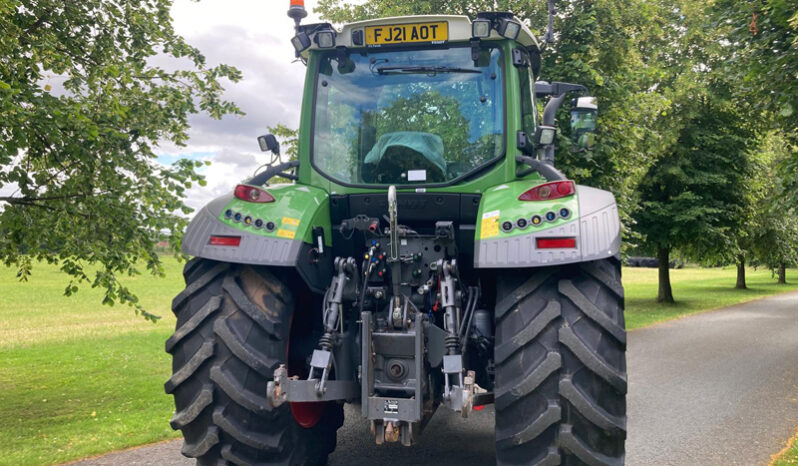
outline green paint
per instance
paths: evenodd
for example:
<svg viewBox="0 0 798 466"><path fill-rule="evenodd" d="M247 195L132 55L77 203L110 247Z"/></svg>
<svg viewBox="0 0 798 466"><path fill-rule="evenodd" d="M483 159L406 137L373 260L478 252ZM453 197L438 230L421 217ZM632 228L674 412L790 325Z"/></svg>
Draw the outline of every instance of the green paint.
<svg viewBox="0 0 798 466"><path fill-rule="evenodd" d="M325 245L332 245L331 235L329 201L329 197L323 189L297 184L287 184L270 186L265 188L276 200L270 203L257 203L245 201L235 198L227 204L219 216L220 222L249 234L278 238L295 239L310 243L314 242L312 235L313 228L318 227L324 228L325 234ZM259 219L263 221L263 227L257 228L254 223ZM275 227L270 231L265 226L271 221ZM234 216L241 213L241 221L236 221ZM251 224L244 222L247 217L251 218ZM228 218L227 211L231 211L232 215Z"/></svg>
<svg viewBox="0 0 798 466"><path fill-rule="evenodd" d="M489 189L483 194L477 219L475 239L493 239L505 237L526 235L530 233L564 225L576 221L579 215L577 194L550 201L520 201L518 197L530 189L542 183L538 180L521 180L503 184ZM515 227L507 233L501 229L502 223L507 221L515 223L521 218L526 219L530 224L523 229ZM532 216L540 216L542 220L539 225L531 224ZM546 221L546 214L552 211L556 216L555 221ZM566 218L560 217L559 212L563 209L568 209L570 213Z"/></svg>

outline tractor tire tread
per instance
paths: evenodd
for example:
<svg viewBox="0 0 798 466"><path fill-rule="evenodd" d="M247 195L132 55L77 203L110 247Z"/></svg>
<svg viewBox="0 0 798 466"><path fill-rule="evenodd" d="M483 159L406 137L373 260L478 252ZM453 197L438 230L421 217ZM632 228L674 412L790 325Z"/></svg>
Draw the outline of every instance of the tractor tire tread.
<svg viewBox="0 0 798 466"><path fill-rule="evenodd" d="M213 402L213 386L206 383L189 405L183 409L176 412L170 422L171 427L176 430L184 427L195 420L199 414Z"/></svg>
<svg viewBox="0 0 798 466"><path fill-rule="evenodd" d="M228 269L230 265L223 263L217 263L210 268L202 275L198 279L187 284L186 288L173 299L172 305L172 309L175 313L182 306L184 302L203 289L219 275Z"/></svg>
<svg viewBox="0 0 798 466"><path fill-rule="evenodd" d="M495 395L495 403L496 409L505 409L513 403L529 394L536 389L550 376L561 368L561 356L555 352L549 352L544 361L540 364L521 381L514 381L509 384L512 388L497 391Z"/></svg>
<svg viewBox="0 0 798 466"><path fill-rule="evenodd" d="M195 443L184 442L181 452L184 456L195 458L200 457L208 453L209 450L219 443L219 429L215 426L210 426L201 440Z"/></svg>
<svg viewBox="0 0 798 466"><path fill-rule="evenodd" d="M234 439L243 444L258 450L278 453L282 451L281 445L284 431L280 431L275 434L261 434L248 431L246 427L238 424L230 416L226 415L224 407L217 407L213 413L213 420L215 424L223 432L229 435Z"/></svg>
<svg viewBox="0 0 798 466"><path fill-rule="evenodd" d="M168 338L165 344L165 350L167 353L171 353L176 344L199 327L209 316L220 308L222 300L222 296L214 296L198 311L190 317L190 319L180 326L170 338Z"/></svg>
<svg viewBox="0 0 798 466"><path fill-rule="evenodd" d="M274 370L279 365L279 361L257 353L255 350L244 343L242 338L237 336L227 323L227 317L223 317L215 322L213 328L214 332L223 344L240 360L248 366L259 373L264 377L271 378Z"/></svg>
<svg viewBox="0 0 798 466"><path fill-rule="evenodd" d="M544 309L523 329L507 342L497 346L495 349L495 360L496 364L503 364L508 358L527 345L533 340L555 319L561 315L560 310L560 304L555 301L550 301Z"/></svg>
<svg viewBox="0 0 798 466"><path fill-rule="evenodd" d="M228 294L235 304L238 309L242 311L262 329L274 339L279 341L280 337L280 320L271 318L260 310L249 298L233 276L229 276L224 280L223 288Z"/></svg>
<svg viewBox="0 0 798 466"><path fill-rule="evenodd" d="M626 342L626 334L624 329L619 326L614 322L593 303L575 286L571 280L561 280L558 285L559 292L570 300L575 305L579 308L582 313L599 325L608 333L614 337L619 343L625 346Z"/></svg>
<svg viewBox="0 0 798 466"><path fill-rule="evenodd" d="M583 463L589 466L624 466L624 457L618 458L607 456L595 451L579 439L573 432L572 426L565 424L561 426L559 434L560 445L566 450L574 455Z"/></svg>
<svg viewBox="0 0 798 466"><path fill-rule="evenodd" d="M223 370L221 365L217 364L212 367L210 371L210 379L229 397L235 402L250 411L258 413L260 415L265 415L271 413L274 409L265 396L259 396L251 392Z"/></svg>
<svg viewBox="0 0 798 466"><path fill-rule="evenodd" d="M203 343L201 347L196 351L189 361L184 364L180 369L176 370L164 386L166 393L171 394L180 385L193 375L202 364L213 356L215 349L215 342L209 340Z"/></svg>
<svg viewBox="0 0 798 466"><path fill-rule="evenodd" d="M625 376L603 360L588 347L570 327L562 327L559 331L559 340L584 366L614 387L620 392L624 394L627 392L627 381Z"/></svg>

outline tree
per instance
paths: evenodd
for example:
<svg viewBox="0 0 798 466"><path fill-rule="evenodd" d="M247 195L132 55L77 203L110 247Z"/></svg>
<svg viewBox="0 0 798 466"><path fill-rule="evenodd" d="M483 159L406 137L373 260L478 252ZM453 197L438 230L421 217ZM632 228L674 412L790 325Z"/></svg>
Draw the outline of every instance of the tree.
<svg viewBox="0 0 798 466"><path fill-rule="evenodd" d="M733 81L737 83L736 90L743 102L761 112L757 118L767 131L778 130L792 148L790 156L782 158L779 167L791 189L786 194L793 207L798 207L798 126L798 36L798 11L793 0L751 0L743 2L736 0L719 0L709 5L708 16L711 21L710 28L719 32L723 39L717 43L724 44L723 72Z"/></svg>
<svg viewBox="0 0 798 466"><path fill-rule="evenodd" d="M762 198L756 212L756 229L752 231L751 251L759 262L776 272L780 284L786 284L786 266L798 263L798 209L785 194L791 189L791 179L784 179L779 169L785 159L791 156L791 147L786 137L774 130L762 138L760 150L767 162L763 175Z"/></svg>
<svg viewBox="0 0 798 466"><path fill-rule="evenodd" d="M713 27L723 30L727 45L727 49L724 72L741 83L740 91L747 93L746 100L757 107L774 115L781 127L789 132L795 132L798 109L798 13L794 0L756 0L750 1L720 0L713 3L709 13L714 22Z"/></svg>
<svg viewBox="0 0 798 466"><path fill-rule="evenodd" d="M154 274L164 273L155 245L165 239L177 253L189 210L182 198L192 183L205 183L195 170L200 163L183 159L168 167L157 164L155 150L160 141L168 140L180 145L187 141L187 115L204 111L213 117L241 113L234 104L221 100L222 80L238 81L241 73L226 65L208 66L203 55L174 32L170 16L171 0L154 0L149 2L88 0L79 2L0 0L0 190L11 193L0 197L0 257L6 265L17 267L19 279L27 279L36 260L56 264L71 277L64 293L73 294L81 283L106 289L103 303L126 302L153 319L138 303L137 297L119 282L119 276L139 273L141 264ZM171 71L153 64L153 56L177 58L182 65Z"/></svg>
<svg viewBox="0 0 798 466"><path fill-rule="evenodd" d="M752 135L731 103L703 93L694 97L681 105L678 115L682 125L677 139L669 148L667 153L651 167L639 188L641 204L636 216L638 231L644 235L646 245L657 252L659 263L659 283L658 302L674 303L669 274L670 253L676 248L695 258L707 260L716 259L729 259L728 254L734 251L734 231L740 228L746 203L746 184L750 170L747 155Z"/></svg>

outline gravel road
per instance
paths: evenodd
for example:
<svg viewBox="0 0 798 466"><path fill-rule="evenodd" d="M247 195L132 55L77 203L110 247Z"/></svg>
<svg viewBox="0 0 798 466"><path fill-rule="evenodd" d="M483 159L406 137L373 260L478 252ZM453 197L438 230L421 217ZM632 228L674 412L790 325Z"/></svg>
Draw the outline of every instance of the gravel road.
<svg viewBox="0 0 798 466"><path fill-rule="evenodd" d="M627 465L679 466L684 465L766 465L771 455L780 450L798 425L798 293L791 293L629 332L628 371L629 375ZM330 465L418 464L486 466L494 463L493 436L494 411L489 407L465 420L444 410L439 411L427 427L419 444L412 448L391 445L375 446L357 411L348 407L346 424L339 433L338 449L330 458ZM120 465L155 466L190 465L194 463L179 455L180 445L179 441L138 448L76 463L82 466L112 466Z"/></svg>

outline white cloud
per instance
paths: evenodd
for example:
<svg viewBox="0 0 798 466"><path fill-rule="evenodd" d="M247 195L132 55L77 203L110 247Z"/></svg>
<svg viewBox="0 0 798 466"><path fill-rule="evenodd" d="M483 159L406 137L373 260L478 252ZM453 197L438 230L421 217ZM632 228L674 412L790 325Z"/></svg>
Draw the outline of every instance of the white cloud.
<svg viewBox="0 0 798 466"><path fill-rule="evenodd" d="M230 191L236 183L250 176L268 158L258 150L256 136L266 133L266 127L281 123L293 128L298 127L305 71L305 66L296 61L290 40L294 33L294 23L286 14L289 4L288 0L204 0L198 3L188 0L176 0L172 10L175 28L188 42L201 50L210 65L224 63L242 70L243 78L239 83L227 83L224 98L237 103L247 115L242 117L227 116L221 120L214 120L201 114L190 117L190 138L186 147L176 147L167 141L161 145L158 152L165 155L194 154L195 158L211 161L212 165L204 172L208 184L204 187L195 187L188 192L187 203L196 210L215 197ZM317 1L307 0L306 5L309 15L303 23L322 21L313 11Z"/></svg>

